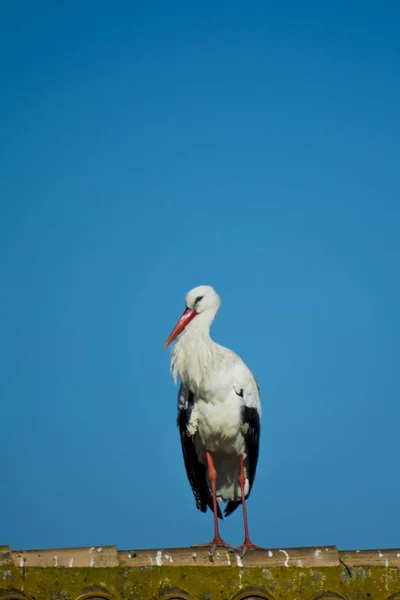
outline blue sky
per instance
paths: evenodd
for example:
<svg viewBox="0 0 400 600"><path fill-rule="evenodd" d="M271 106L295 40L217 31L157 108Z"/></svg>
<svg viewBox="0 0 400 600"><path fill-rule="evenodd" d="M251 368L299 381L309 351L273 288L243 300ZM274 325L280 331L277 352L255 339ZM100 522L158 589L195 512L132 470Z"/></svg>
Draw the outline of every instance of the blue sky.
<svg viewBox="0 0 400 600"><path fill-rule="evenodd" d="M1 542L19 548L114 544L121 548L184 546L211 538L212 518L197 511L185 474L176 424L176 390L169 372L169 353L161 348L181 312L186 291L199 284L212 284L222 297L222 307L212 330L214 339L238 352L257 376L262 393L263 421L259 467L248 509L253 542L271 547L336 544L340 549L399 546L400 294L399 263L400 50L398 2L227 2L93 1L60 3L22 0L0 4L0 32L2 87L0 98L0 261L1 283L0 396L2 404L1 467ZM239 510L222 524L221 534L232 544L243 541L241 514Z"/></svg>

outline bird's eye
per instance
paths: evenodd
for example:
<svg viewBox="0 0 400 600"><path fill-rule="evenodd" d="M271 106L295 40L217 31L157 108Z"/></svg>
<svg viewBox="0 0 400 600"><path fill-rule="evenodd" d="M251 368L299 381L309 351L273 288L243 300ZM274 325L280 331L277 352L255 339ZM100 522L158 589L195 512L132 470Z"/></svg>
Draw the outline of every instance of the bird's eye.
<svg viewBox="0 0 400 600"><path fill-rule="evenodd" d="M195 304L199 303L204 297L205 296L198 296L195 301Z"/></svg>

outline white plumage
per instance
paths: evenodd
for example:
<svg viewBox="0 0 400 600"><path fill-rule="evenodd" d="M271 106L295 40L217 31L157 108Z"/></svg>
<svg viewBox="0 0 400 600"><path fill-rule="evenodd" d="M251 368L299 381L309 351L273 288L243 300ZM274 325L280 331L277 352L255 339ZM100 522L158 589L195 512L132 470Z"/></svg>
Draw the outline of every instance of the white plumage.
<svg viewBox="0 0 400 600"><path fill-rule="evenodd" d="M186 309L167 341L165 347L179 336L172 350L171 369L175 382L180 378L181 382L178 398L178 420L186 469L196 500L197 507L205 512L208 506L222 518L220 510L213 501L213 466L216 472L215 485L216 500L228 502L224 515L231 514L243 500L245 524L245 542L242 547L244 552L250 547L255 548L248 537L244 497L248 498L254 479L258 457L261 409L258 385L252 373L236 353L215 343L210 337L209 330L220 305L220 298L211 286L199 286L188 293L185 300ZM215 546L224 543L219 536L217 515L215 515L216 530L213 542ZM244 476L240 486L239 474L242 460Z"/></svg>

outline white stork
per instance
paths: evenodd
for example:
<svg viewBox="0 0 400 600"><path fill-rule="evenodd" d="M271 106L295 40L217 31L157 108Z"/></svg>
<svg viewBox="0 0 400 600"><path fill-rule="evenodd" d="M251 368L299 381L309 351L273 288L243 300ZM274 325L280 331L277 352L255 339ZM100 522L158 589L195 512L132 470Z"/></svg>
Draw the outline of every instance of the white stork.
<svg viewBox="0 0 400 600"><path fill-rule="evenodd" d="M232 351L217 344L211 339L209 331L220 305L220 298L211 286L199 286L188 292L185 299L186 309L164 345L164 349L178 337L171 354L171 371L176 383L179 378L181 382L178 397L178 412L177 421L180 432L183 455L188 478L191 485L198 509L205 513L208 507L214 512L214 538L209 544L214 550L217 545L233 548L224 542L219 533L218 518L223 518L217 501L228 502L224 512L225 516L229 515L242 503L245 535L244 542L239 548L243 556L248 549L265 549L251 543L248 530L246 503L254 481L259 451L261 409L258 385L252 373L240 358Z"/></svg>

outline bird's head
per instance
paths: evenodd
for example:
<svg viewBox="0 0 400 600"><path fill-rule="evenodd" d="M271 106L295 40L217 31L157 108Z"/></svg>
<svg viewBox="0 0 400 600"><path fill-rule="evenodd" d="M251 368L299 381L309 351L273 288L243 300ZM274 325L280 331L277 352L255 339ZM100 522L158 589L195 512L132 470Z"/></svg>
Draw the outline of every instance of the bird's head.
<svg viewBox="0 0 400 600"><path fill-rule="evenodd" d="M164 349L173 342L178 336L195 318L199 319L202 316L201 320L209 325L214 318L219 308L221 301L219 296L211 286L202 285L190 290L185 297L185 301L186 307L184 312L164 345Z"/></svg>
<svg viewBox="0 0 400 600"><path fill-rule="evenodd" d="M185 299L186 308L194 310L197 315L207 310L212 310L217 311L220 305L220 298L213 288L211 286L201 285L189 291L186 296Z"/></svg>

